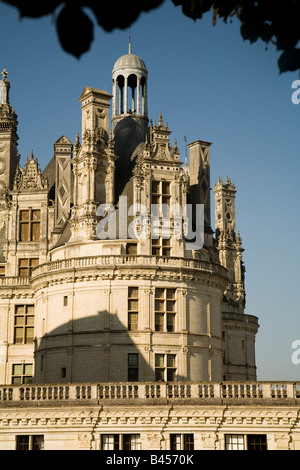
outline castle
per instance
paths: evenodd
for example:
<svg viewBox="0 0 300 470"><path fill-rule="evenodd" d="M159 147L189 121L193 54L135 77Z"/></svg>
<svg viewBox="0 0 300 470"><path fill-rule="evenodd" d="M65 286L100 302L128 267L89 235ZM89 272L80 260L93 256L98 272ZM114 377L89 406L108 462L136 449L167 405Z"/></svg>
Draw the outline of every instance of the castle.
<svg viewBox="0 0 300 470"><path fill-rule="evenodd" d="M4 432L0 431L0 448L40 448L141 449L267 448L267 434L258 430L265 417L253 410L254 400L262 400L266 407L265 413L271 413L268 401L274 398L291 406L290 397L297 401L300 393L298 384L265 384L256 382L255 337L259 326L257 316L245 314L245 285L242 241L235 222L235 186L228 177L224 182L220 177L213 188L215 200L215 231L211 220L210 143L202 140L189 143L189 163L181 161L177 143L170 140L171 132L161 113L154 123L148 119L148 72L142 59L131 52L115 61L112 73L112 93L86 86L80 96L82 119L81 136L77 133L74 142L63 134L54 142L54 155L42 172L32 150L22 168L18 151L17 116L10 103L10 83L4 69L0 86L0 381L0 418ZM249 435L230 428L229 423L238 423L235 418L228 419L227 430L220 434L220 416L224 416L224 400L231 400L236 410L241 401L246 421L256 424ZM281 427L279 436L269 438L268 447L294 446L294 442ZM290 420L297 411L291 408Z"/></svg>

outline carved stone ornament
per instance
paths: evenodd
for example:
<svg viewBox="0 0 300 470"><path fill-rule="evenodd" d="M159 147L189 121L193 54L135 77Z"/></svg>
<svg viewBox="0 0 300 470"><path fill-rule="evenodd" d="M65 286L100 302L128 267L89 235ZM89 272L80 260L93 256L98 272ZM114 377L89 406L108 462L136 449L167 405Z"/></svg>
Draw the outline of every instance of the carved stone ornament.
<svg viewBox="0 0 300 470"><path fill-rule="evenodd" d="M25 166L25 170L18 166L14 182L14 190L23 191L33 191L48 190L48 183L47 178L42 177L41 171L38 165L38 160L34 158L32 150L31 153L30 158L27 157L27 160Z"/></svg>

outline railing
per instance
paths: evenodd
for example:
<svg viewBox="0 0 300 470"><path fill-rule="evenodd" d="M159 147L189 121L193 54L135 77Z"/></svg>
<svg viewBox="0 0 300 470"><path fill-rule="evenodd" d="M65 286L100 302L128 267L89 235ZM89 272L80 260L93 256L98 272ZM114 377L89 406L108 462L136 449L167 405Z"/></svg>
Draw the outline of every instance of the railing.
<svg viewBox="0 0 300 470"><path fill-rule="evenodd" d="M175 257L149 256L144 255L99 255L59 260L46 263L32 269L32 278L45 274L63 270L91 267L124 266L132 266L136 267L140 265L144 267L151 266L149 267L157 266L202 270L216 273L225 276L227 272L223 266L201 260L190 259Z"/></svg>
<svg viewBox="0 0 300 470"><path fill-rule="evenodd" d="M0 406L7 404L18 406L25 402L32 404L55 402L70 403L75 403L79 404L83 402L100 403L115 401L123 403L132 400L142 400L150 403L153 400L160 400L169 401L184 400L187 405L192 400L199 402L224 402L241 403L247 400L255 403L264 401L281 403L300 400L300 382L234 382L162 383L158 382L148 383L127 383L77 384L48 384L4 385L0 386Z"/></svg>
<svg viewBox="0 0 300 470"><path fill-rule="evenodd" d="M9 286L13 285L22 286L30 285L30 277L26 276L15 277L9 276L11 277L2 276L4 277L0 277L0 287L3 286Z"/></svg>

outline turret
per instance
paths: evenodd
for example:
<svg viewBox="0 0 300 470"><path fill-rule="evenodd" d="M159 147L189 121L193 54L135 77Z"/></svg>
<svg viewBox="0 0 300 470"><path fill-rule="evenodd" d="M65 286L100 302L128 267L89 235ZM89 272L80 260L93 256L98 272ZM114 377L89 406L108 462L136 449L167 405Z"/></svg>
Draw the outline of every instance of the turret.
<svg viewBox="0 0 300 470"><path fill-rule="evenodd" d="M118 203L119 196L123 193L126 186L131 177L137 150L140 144L144 144L148 130L147 82L148 73L145 64L141 58L136 55L131 53L131 44L129 44L129 50L128 54L122 56L115 62L112 73L113 91L112 120L112 128L115 144L115 154L119 157L116 163L116 187L115 202ZM126 194L130 192L127 187Z"/></svg>
<svg viewBox="0 0 300 470"><path fill-rule="evenodd" d="M17 148L18 135L17 134L17 115L10 105L9 98L10 83L7 78L7 72L5 68L2 73L2 79L0 82L0 193L3 193L8 190L12 189L16 171L19 160L19 156Z"/></svg>
<svg viewBox="0 0 300 470"><path fill-rule="evenodd" d="M225 184L220 177L214 187L215 203L215 224L217 244L217 248L219 252L219 258L222 265L228 270L229 282L229 286L226 292L229 301L236 303L236 307L241 314L244 310L245 304L244 273L244 267L242 259L242 253L244 250L242 247L240 234L236 232L235 199L236 190L235 186L227 176Z"/></svg>

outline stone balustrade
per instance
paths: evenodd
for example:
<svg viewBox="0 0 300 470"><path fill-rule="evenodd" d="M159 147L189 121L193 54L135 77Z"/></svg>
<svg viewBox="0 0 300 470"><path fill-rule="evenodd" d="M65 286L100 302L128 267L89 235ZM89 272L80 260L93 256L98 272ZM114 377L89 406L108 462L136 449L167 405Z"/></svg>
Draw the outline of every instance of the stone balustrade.
<svg viewBox="0 0 300 470"><path fill-rule="evenodd" d="M147 267L158 267L194 269L218 274L224 276L226 276L227 271L223 266L202 260L188 259L176 257L150 256L144 255L100 255L58 260L43 264L38 266L32 270L32 278L33 278L50 273L63 270L96 267L112 267L129 266L136 267L140 266Z"/></svg>
<svg viewBox="0 0 300 470"><path fill-rule="evenodd" d="M14 276L2 276L4 277L0 277L0 287L3 286L7 287L8 286L26 286L30 285L30 277L28 276L12 277Z"/></svg>
<svg viewBox="0 0 300 470"><path fill-rule="evenodd" d="M121 402L141 400L150 404L152 400L165 402L167 401L184 400L185 405L194 400L199 404L225 403L240 404L250 401L254 403L265 402L273 403L279 400L280 404L287 402L300 403L300 382L235 382L163 383L158 382L148 383L121 383L83 384L46 384L4 385L0 386L0 406L20 406L21 402L34 405L46 404L61 402L65 404L80 404L88 402L92 404L105 404L105 402Z"/></svg>

